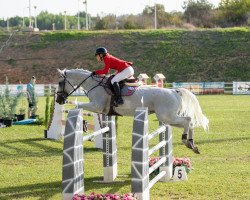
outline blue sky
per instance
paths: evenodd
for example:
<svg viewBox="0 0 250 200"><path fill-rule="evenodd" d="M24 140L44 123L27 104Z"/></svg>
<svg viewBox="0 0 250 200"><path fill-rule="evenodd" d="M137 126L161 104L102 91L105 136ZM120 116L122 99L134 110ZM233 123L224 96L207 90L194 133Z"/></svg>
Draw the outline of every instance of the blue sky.
<svg viewBox="0 0 250 200"><path fill-rule="evenodd" d="M155 2L164 5L167 12L169 12L174 10L181 11L184 0L87 0L88 4L88 11L92 16L109 14L110 13L118 15L125 14L137 14L142 12L143 8L147 5L152 6ZM69 15L73 15L77 13L78 9L85 11L85 6L82 2L86 0L31 0L31 12L34 16L34 6L37 6L36 13L46 10L52 13L56 14L63 13L65 10ZM0 17L3 18L12 17L17 15L20 16L29 16L29 9L27 8L29 5L29 0L0 0ZM220 0L207 0L216 6L217 6Z"/></svg>

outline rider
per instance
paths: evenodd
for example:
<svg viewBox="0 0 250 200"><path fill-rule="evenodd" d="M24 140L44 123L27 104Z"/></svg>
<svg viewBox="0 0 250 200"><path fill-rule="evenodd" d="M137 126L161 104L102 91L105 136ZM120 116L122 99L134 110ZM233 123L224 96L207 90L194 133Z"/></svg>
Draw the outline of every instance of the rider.
<svg viewBox="0 0 250 200"><path fill-rule="evenodd" d="M134 70L132 66L133 63L127 61L121 60L115 57L108 53L107 49L103 47L98 47L96 50L95 55L98 62L103 61L104 65L103 69L93 71L91 75L98 75L107 74L111 68L117 71L111 81L111 83L113 86L115 93L115 106L117 106L123 104L124 102L121 96L121 92L119 84L119 82L134 75Z"/></svg>

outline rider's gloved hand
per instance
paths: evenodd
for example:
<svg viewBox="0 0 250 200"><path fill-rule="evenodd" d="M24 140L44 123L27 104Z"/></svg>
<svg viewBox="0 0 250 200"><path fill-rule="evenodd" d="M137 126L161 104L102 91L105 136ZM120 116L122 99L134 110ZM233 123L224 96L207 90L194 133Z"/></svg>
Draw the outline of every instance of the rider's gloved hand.
<svg viewBox="0 0 250 200"><path fill-rule="evenodd" d="M96 74L96 72L94 70L91 74L91 76L97 75Z"/></svg>

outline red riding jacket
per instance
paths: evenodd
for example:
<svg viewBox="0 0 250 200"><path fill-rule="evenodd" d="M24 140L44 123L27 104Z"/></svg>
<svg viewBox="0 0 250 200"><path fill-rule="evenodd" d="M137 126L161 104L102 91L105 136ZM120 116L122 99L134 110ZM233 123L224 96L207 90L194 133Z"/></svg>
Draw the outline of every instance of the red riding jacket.
<svg viewBox="0 0 250 200"><path fill-rule="evenodd" d="M134 63L122 60L119 59L109 54L105 54L107 55L103 58L104 64L105 64L103 69L99 70L96 70L95 73L99 75L103 74L107 74L108 73L110 69L114 69L118 71L118 73L122 71L126 68L132 65Z"/></svg>

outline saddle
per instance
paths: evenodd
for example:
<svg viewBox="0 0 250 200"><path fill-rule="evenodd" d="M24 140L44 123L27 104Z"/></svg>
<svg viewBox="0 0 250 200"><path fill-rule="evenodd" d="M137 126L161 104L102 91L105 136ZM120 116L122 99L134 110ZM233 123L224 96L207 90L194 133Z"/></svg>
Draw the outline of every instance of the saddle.
<svg viewBox="0 0 250 200"><path fill-rule="evenodd" d="M133 78L129 78L131 79L126 79L120 82L119 81L119 85L121 90L121 96L130 96L134 94L134 93L141 84L142 86L142 82L137 79ZM104 88L109 95L111 95L110 107L108 115L114 115L121 116L121 115L117 113L114 109L115 93L113 87L111 83L111 81L114 76L113 74L112 76L108 77L106 84L106 88L105 86Z"/></svg>
<svg viewBox="0 0 250 200"><path fill-rule="evenodd" d="M130 79L126 79L120 82L119 81L119 85L121 90L121 96L131 96L136 91L138 87L142 85L142 82L140 81L136 78L128 78ZM112 96L114 96L115 93L114 92L113 85L112 87L111 81L114 76L113 74L112 76L108 77L106 85L108 87L105 87L106 92Z"/></svg>

